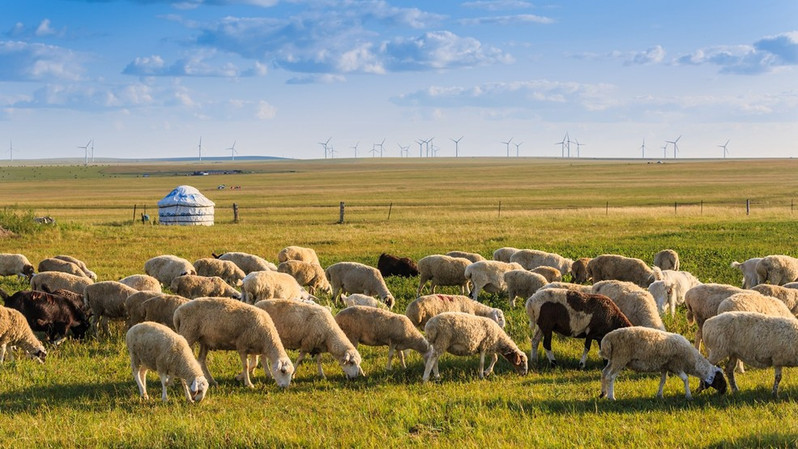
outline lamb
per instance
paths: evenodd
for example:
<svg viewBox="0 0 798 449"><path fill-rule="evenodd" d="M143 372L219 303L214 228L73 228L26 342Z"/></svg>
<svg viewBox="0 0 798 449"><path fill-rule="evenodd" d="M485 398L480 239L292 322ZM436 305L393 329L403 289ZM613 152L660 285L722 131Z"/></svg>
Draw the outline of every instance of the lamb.
<svg viewBox="0 0 798 449"><path fill-rule="evenodd" d="M201 276L210 277L217 276L223 279L227 283L233 286L240 286L241 282L246 275L242 269L238 267L233 261L210 258L202 258L197 260L193 264L197 275ZM217 296L215 295L206 295L209 296Z"/></svg>
<svg viewBox="0 0 798 449"><path fill-rule="evenodd" d="M600 397L606 397L610 400L615 400L614 389L615 378L625 367L640 372L661 372L661 378L656 397L661 398L668 373L675 373L684 383L685 395L688 400L692 399L689 384L689 374L698 377L701 382L700 390L710 386L716 389L719 394L725 394L727 385L721 369L712 364L695 349L686 338L678 334L642 327L635 326L613 330L602 338L599 355L609 362L602 371Z"/></svg>
<svg viewBox="0 0 798 449"><path fill-rule="evenodd" d="M700 345L703 338L703 327L706 320L718 314L718 305L725 299L737 293L743 292L744 290L729 285L719 284L701 284L690 289L685 293L686 316L688 323L697 323L697 328L694 345L696 349L700 349Z"/></svg>
<svg viewBox="0 0 798 449"><path fill-rule="evenodd" d="M498 308L493 308L478 302L466 296L458 295L447 295L433 294L420 297L408 304L405 313L414 325L423 329L426 324L431 318L444 312L462 312L485 317L491 319L497 323L501 328L505 327L506 322L504 314L502 310Z"/></svg>
<svg viewBox="0 0 798 449"><path fill-rule="evenodd" d="M334 357L343 370L347 378L352 379L361 374L361 356L338 325L330 312L324 307L283 299L256 302L255 307L265 310L272 319L282 342L286 348L300 351L295 367L299 365L307 353L316 357L319 376L324 377L321 360L321 352L328 352Z"/></svg>
<svg viewBox="0 0 798 449"><path fill-rule="evenodd" d="M791 282L798 281L798 259L784 255L771 255L765 257L756 264L757 284L768 283L778 285L783 285Z"/></svg>
<svg viewBox="0 0 798 449"><path fill-rule="evenodd" d="M663 312L670 310L670 315L675 315L675 311L676 305L684 303L684 298L687 291L691 288L700 284L700 281L694 276L688 272L684 271L662 270L654 267L654 275L656 280L649 285L648 289L654 298L659 309Z"/></svg>
<svg viewBox="0 0 798 449"><path fill-rule="evenodd" d="M307 286L308 290L311 295L316 295L318 291L331 292L331 287L326 277L324 269L318 264L297 260L288 260L281 263L277 268L278 272L289 274L296 279L297 283L301 286Z"/></svg>
<svg viewBox="0 0 798 449"><path fill-rule="evenodd" d="M788 318L796 318L781 300L771 297L760 294L762 293L751 291L747 291L735 294L723 300L718 306L718 314L731 311L743 311L756 312L771 316L778 316Z"/></svg>
<svg viewBox="0 0 798 449"><path fill-rule="evenodd" d="M284 248L279 252L277 257L279 264L288 260L299 260L320 265L318 257L315 251L311 248L307 248L296 246L289 246Z"/></svg>
<svg viewBox="0 0 798 449"><path fill-rule="evenodd" d="M646 288L655 280L654 271L646 265L644 261L634 258L630 258L619 255L605 254L594 258L588 263L587 270L588 278L592 278L594 284L603 280L617 280L633 282L641 287Z"/></svg>
<svg viewBox="0 0 798 449"><path fill-rule="evenodd" d="M140 307L143 314L143 321L148 321L162 324L174 330L174 312L180 306L190 301L188 298L176 295L165 295L150 298L142 303Z"/></svg>
<svg viewBox="0 0 798 449"><path fill-rule="evenodd" d="M377 267L384 278L392 276L407 277L413 277L418 276L419 273L417 264L412 259L405 257L400 257L385 253L382 253L378 260Z"/></svg>
<svg viewBox="0 0 798 449"><path fill-rule="evenodd" d="M35 274L31 279L30 284L32 290L38 290L50 292L60 289L66 290L83 295L86 287L94 283L91 279L83 276L77 276L61 272L46 272Z"/></svg>
<svg viewBox="0 0 798 449"><path fill-rule="evenodd" d="M798 316L798 290L784 286L778 286L767 284L763 284L753 287L753 290L767 296L771 296L780 300L786 305L793 315Z"/></svg>
<svg viewBox="0 0 798 449"><path fill-rule="evenodd" d="M547 266L540 266L529 270L530 272L542 275L546 280L548 282L562 282L562 273L557 269L553 267Z"/></svg>
<svg viewBox="0 0 798 449"><path fill-rule="evenodd" d="M749 289L758 284L756 268L757 265L763 258L751 258L741 263L735 261L731 262L731 268L737 268L743 273L743 280L742 289Z"/></svg>
<svg viewBox="0 0 798 449"><path fill-rule="evenodd" d="M345 306L345 307L360 306L364 306L376 308L387 309L388 307L383 303L371 296L364 295L360 294L352 294L348 296L342 295L341 298Z"/></svg>
<svg viewBox="0 0 798 449"><path fill-rule="evenodd" d="M263 367L268 376L269 372L279 387L284 388L289 386L294 370L293 366L286 353L271 317L261 309L229 298L197 298L178 307L174 313L174 325L177 332L185 338L190 348L199 341L198 360L205 377L213 386L217 384L208 370L206 361L209 350L236 350L239 354L242 365L241 379L246 387L254 388L250 379L249 354L260 354L263 358ZM267 359L271 364L271 369L267 368Z"/></svg>
<svg viewBox="0 0 798 449"><path fill-rule="evenodd" d="M476 300L480 291L484 290L489 293L500 293L506 290L506 285L504 279L504 274L509 271L523 269L521 265L515 262L507 263L489 260L472 263L465 268L465 278L473 284L473 288L471 292L471 297Z"/></svg>
<svg viewBox="0 0 798 449"><path fill-rule="evenodd" d="M340 293L360 293L373 296L379 296L391 310L395 302L394 297L388 289L382 276L377 269L366 265L355 262L339 262L328 267L325 272L326 276L332 287L332 300L336 301Z"/></svg>
<svg viewBox="0 0 798 449"><path fill-rule="evenodd" d="M511 307L515 308L516 297L527 298L533 294L539 289L549 283L543 275L523 270L512 270L504 273L504 282L505 282Z"/></svg>
<svg viewBox="0 0 798 449"><path fill-rule="evenodd" d="M161 284L157 279L151 276L143 274L136 274L120 279L118 282L129 286L139 291L162 292Z"/></svg>
<svg viewBox="0 0 798 449"><path fill-rule="evenodd" d="M41 342L36 338L22 313L16 310L0 306L0 365L4 362L8 344L12 346L18 346L28 352L29 355L41 363L44 363L46 356L46 352Z"/></svg>
<svg viewBox="0 0 798 449"><path fill-rule="evenodd" d="M519 263L524 269L531 270L540 266L548 266L556 268L562 273L570 273L573 262L572 259L565 258L555 253L550 253L537 250L524 249L516 252L510 257L510 262Z"/></svg>
<svg viewBox="0 0 798 449"><path fill-rule="evenodd" d="M503 247L494 251L492 256L493 260L509 263L512 255L520 249L512 247Z"/></svg>
<svg viewBox="0 0 798 449"><path fill-rule="evenodd" d="M242 252L227 252L219 255L212 253L212 256L217 259L231 261L237 265L246 275L256 271L276 271L277 267L272 263L261 257L256 255Z"/></svg>
<svg viewBox="0 0 798 449"><path fill-rule="evenodd" d="M419 275L419 286L416 294L420 296L426 283L430 282L432 294L437 286L459 286L461 294L466 294L468 291L468 281L465 277L465 268L472 263L469 259L459 258L455 258L444 255L430 255L423 258L418 261Z"/></svg>
<svg viewBox="0 0 798 449"><path fill-rule="evenodd" d="M74 338L83 339L89 327L89 320L80 305L68 298L56 294L32 290L19 291L10 296L0 288L0 296L3 300L5 307L17 310L24 316L32 331L37 332L44 332L48 340L57 344L64 340L67 336L67 332L71 331Z"/></svg>
<svg viewBox="0 0 798 449"><path fill-rule="evenodd" d="M634 326L639 326L666 331L665 326L658 312L654 297L647 291L641 288L635 284L621 281L602 281L593 285L593 293L610 297L627 318Z"/></svg>
<svg viewBox="0 0 798 449"><path fill-rule="evenodd" d="M595 340L600 346L602 338L611 331L619 328L632 326L632 324L611 299L602 295L589 294L563 289L541 289L529 298L526 303L526 311L529 318L529 325L533 335L530 359L537 359L538 348L541 338L550 366L556 366L556 361L551 349L552 332L556 332L561 335L585 339L584 351L579 363L580 368L584 368L591 343Z"/></svg>
<svg viewBox="0 0 798 449"><path fill-rule="evenodd" d="M84 299L85 303L91 310L93 314L93 321L95 328L99 323L99 326L106 335L109 335L108 320L123 320L127 319L127 310L125 307L125 302L128 297L133 294L138 293L138 291L124 284L114 281L104 281L94 284L88 285L84 291Z"/></svg>
<svg viewBox="0 0 798 449"><path fill-rule="evenodd" d="M209 386L200 366L185 338L179 335L169 328L160 324L148 322L137 324L129 329L126 335L126 342L131 362L132 373L142 398L149 399L146 389L146 374L149 369L157 372L161 380L162 388L162 401L167 402L167 387L175 377L180 379L188 402L190 403L202 401Z"/></svg>
<svg viewBox="0 0 798 449"><path fill-rule="evenodd" d="M145 273L156 278L161 283L166 286L171 284L172 280L181 275L196 275L196 271L194 267L188 260L172 255L160 255L152 258L146 261L144 266Z"/></svg>
<svg viewBox="0 0 798 449"><path fill-rule="evenodd" d="M798 366L798 345L795 344L798 339L798 321L794 318L773 317L754 312L726 312L704 322L704 340L709 352L708 359L710 363L716 364L728 357L725 369L732 392L739 392L734 373L735 366L738 360L755 367L763 368L770 366L774 367L775 377L772 394L777 397L779 384L782 377L782 366Z"/></svg>
<svg viewBox="0 0 798 449"><path fill-rule="evenodd" d="M74 263L55 258L42 259L38 265L37 270L39 273L44 272L62 272L83 277L88 277L80 267Z"/></svg>
<svg viewBox="0 0 798 449"><path fill-rule="evenodd" d="M97 279L97 275L92 271L88 269L87 265L83 261L71 256L67 255L58 255L53 258L58 259L65 261L70 262L76 265L83 271L84 275L90 278L94 281L98 280Z"/></svg>
<svg viewBox="0 0 798 449"><path fill-rule="evenodd" d="M571 282L578 284L582 284L588 281L587 266L591 259L586 257L575 260L571 267L571 274L572 278Z"/></svg>
<svg viewBox="0 0 798 449"><path fill-rule="evenodd" d="M18 254L0 253L0 276L7 276L16 275L20 277L24 277L30 279L35 273L34 267L24 255Z"/></svg>
<svg viewBox="0 0 798 449"><path fill-rule="evenodd" d="M305 299L309 297L308 295L291 275L274 271L257 271L249 274L244 278L241 288L241 297L242 301L248 304L253 304L258 301L266 299L278 298L291 299Z"/></svg>
<svg viewBox="0 0 798 449"><path fill-rule="evenodd" d="M467 259L473 263L486 260L483 256L477 253L468 252L460 251L451 251L445 254L446 256L457 258L463 258Z"/></svg>
<svg viewBox="0 0 798 449"><path fill-rule="evenodd" d="M188 298L209 297L228 297L236 299L240 299L241 295L236 289L225 282L222 278L217 276L209 277L194 275L184 275L174 278L171 282L170 289L177 294Z"/></svg>
<svg viewBox="0 0 798 449"><path fill-rule="evenodd" d="M680 262L678 253L674 250L670 249L666 249L656 253L654 257L654 261L653 265L663 270L668 270L679 271Z"/></svg>
<svg viewBox="0 0 798 449"><path fill-rule="evenodd" d="M426 360L425 356L429 350L429 344L422 334L413 325L405 315L398 314L385 310L363 306L353 306L342 310L335 315L336 322L355 348L360 344L371 346L388 346L388 359L386 369L391 371L394 352L398 351L402 367L406 369L404 350L409 349L415 350Z"/></svg>
<svg viewBox="0 0 798 449"><path fill-rule="evenodd" d="M448 352L455 355L466 356L479 353L480 357L479 372L480 379L491 374L500 354L507 359L519 374L526 375L528 371L528 361L526 356L503 330L491 319L460 312L445 312L430 319L425 326L425 336L430 345L430 350L427 357L422 381L427 382L430 377L430 373L434 371L435 379L440 378L438 367L438 360L443 353ZM493 354L492 360L487 369L484 369L485 356L489 353Z"/></svg>

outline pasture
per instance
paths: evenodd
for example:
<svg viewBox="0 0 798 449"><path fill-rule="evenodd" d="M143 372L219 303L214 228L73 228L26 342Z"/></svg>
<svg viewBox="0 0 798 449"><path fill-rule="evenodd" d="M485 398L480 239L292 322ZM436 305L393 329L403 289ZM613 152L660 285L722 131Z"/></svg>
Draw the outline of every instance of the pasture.
<svg viewBox="0 0 798 449"><path fill-rule="evenodd" d="M798 191L798 160L678 161L674 162L501 159L387 159L143 165L0 167L0 209L53 216L58 224L12 238L0 238L0 252L23 253L34 263L57 254L70 254L87 262L103 281L143 272L144 261L159 254L175 254L191 261L225 251L247 251L274 261L279 250L289 244L314 247L324 266L347 259L375 266L381 251L413 258L456 250L478 252L489 258L494 249L504 246L540 249L575 258L613 252L651 262L655 252L667 247L679 251L683 268L704 281L740 285L741 273L728 267L731 261L770 254L798 255L798 212L790 209ZM593 346L586 371L577 370L582 340L555 338L553 348L561 367L549 369L542 354L530 362L530 374L520 378L504 360L498 362L495 375L481 381L477 375L478 357L443 356L440 363L442 381L421 385L422 359L411 352L407 369L385 370L387 348L359 347L367 377L348 382L332 359L325 357L326 380L317 378L312 363L302 364L291 387L282 392L258 369L251 391L234 380L241 363L234 353L212 352L208 363L219 383L199 406L185 404L178 387L171 387L169 403L157 401L160 385L154 373L149 375L150 402L139 401L124 342L124 331L120 325L112 338L82 342L69 341L50 350L45 366L23 358L0 366L0 446L249 447L253 446L354 447L529 445L549 447L615 446L792 447L798 445L798 369L785 368L780 399L770 398L774 370L747 369L738 379L740 394L720 396L707 391L686 402L681 381L671 377L662 400L654 399L660 375L624 372L617 380L615 404L598 398L602 362ZM133 205L155 217L157 201L180 184L194 185L217 204L216 226L205 228L150 226L134 220ZM530 348L527 317L520 305L511 311L506 296L485 295L480 299L506 311L509 333L527 354ZM387 279L400 313L415 296L417 280ZM680 308L665 326L692 339L694 332ZM182 176L200 170L243 170L235 175ZM12 292L24 285L11 277L0 280L0 288ZM345 222L338 224L339 201L346 204ZM239 205L240 223L232 223L232 203Z"/></svg>

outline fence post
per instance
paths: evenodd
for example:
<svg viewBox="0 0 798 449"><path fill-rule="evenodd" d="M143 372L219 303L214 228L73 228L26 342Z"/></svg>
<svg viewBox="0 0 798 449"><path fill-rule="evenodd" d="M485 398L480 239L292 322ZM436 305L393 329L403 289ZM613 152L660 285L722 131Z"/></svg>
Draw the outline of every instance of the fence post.
<svg viewBox="0 0 798 449"><path fill-rule="evenodd" d="M609 202L607 200L605 208L605 215L609 216L608 215Z"/></svg>
<svg viewBox="0 0 798 449"><path fill-rule="evenodd" d="M750 199L747 199L746 202L746 215L750 215Z"/></svg>
<svg viewBox="0 0 798 449"><path fill-rule="evenodd" d="M345 208L345 204L344 202L340 202L339 208L340 206L339 215L339 219L338 223L340 224L344 223Z"/></svg>
<svg viewBox="0 0 798 449"><path fill-rule="evenodd" d="M501 201L499 201L498 206L498 216L500 219L501 215Z"/></svg>
<svg viewBox="0 0 798 449"><path fill-rule="evenodd" d="M134 204L133 213L133 222L135 225L136 219L137 205Z"/></svg>
<svg viewBox="0 0 798 449"><path fill-rule="evenodd" d="M233 211L233 221L234 223L238 223L239 221L239 209L237 203L233 203L232 207Z"/></svg>
<svg viewBox="0 0 798 449"><path fill-rule="evenodd" d="M791 199L791 215L793 214L794 208L794 199Z"/></svg>
<svg viewBox="0 0 798 449"><path fill-rule="evenodd" d="M386 219L390 220L392 209L392 201L389 206L388 218Z"/></svg>
<svg viewBox="0 0 798 449"><path fill-rule="evenodd" d="M677 202L674 202L674 214L678 213L677 212Z"/></svg>
<svg viewBox="0 0 798 449"><path fill-rule="evenodd" d="M704 205L703 199L700 204L700 214L703 215L703 203Z"/></svg>

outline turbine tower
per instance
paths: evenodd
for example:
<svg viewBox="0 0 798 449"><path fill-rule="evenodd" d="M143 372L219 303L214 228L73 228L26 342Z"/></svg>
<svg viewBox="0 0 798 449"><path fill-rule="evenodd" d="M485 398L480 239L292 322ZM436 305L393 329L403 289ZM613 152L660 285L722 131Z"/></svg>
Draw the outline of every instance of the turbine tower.
<svg viewBox="0 0 798 449"><path fill-rule="evenodd" d="M642 158L645 159L645 140L644 138L642 144L640 148L642 152Z"/></svg>
<svg viewBox="0 0 798 449"><path fill-rule="evenodd" d="M328 156L328 152L329 148L328 145L331 139L331 137L330 137L324 142L317 142L323 147L324 151L324 154L325 160Z"/></svg>
<svg viewBox="0 0 798 449"><path fill-rule="evenodd" d="M511 137L508 141L504 142L499 142L506 145L506 157L510 157L509 146L513 139L513 137Z"/></svg>
<svg viewBox="0 0 798 449"><path fill-rule="evenodd" d="M229 147L225 150L230 150L231 154L231 160L235 160L235 154L237 154L238 153L235 147L237 141L235 139L234 142L231 147Z"/></svg>
<svg viewBox="0 0 798 449"><path fill-rule="evenodd" d="M663 158L666 159L667 157L667 153L668 143L666 140L666 144L662 147L663 151Z"/></svg>
<svg viewBox="0 0 798 449"><path fill-rule="evenodd" d="M384 143L386 139L384 137L380 144L374 144L380 148L379 153L380 151L380 157L383 157L384 147Z"/></svg>
<svg viewBox="0 0 798 449"><path fill-rule="evenodd" d="M409 151L410 145L405 146L401 146L403 145L397 143L400 149L400 157L409 157Z"/></svg>
<svg viewBox="0 0 798 449"><path fill-rule="evenodd" d="M432 137L425 141L426 147L426 157L430 157L431 152L430 151L430 147L431 143L434 149L434 144L432 144L434 137Z"/></svg>
<svg viewBox="0 0 798 449"><path fill-rule="evenodd" d="M358 156L358 152L359 140L354 146L350 147L350 148L354 150L354 158L357 158Z"/></svg>
<svg viewBox="0 0 798 449"><path fill-rule="evenodd" d="M90 153L91 155L91 163L94 163L94 140L92 137L91 144L91 149Z"/></svg>
<svg viewBox="0 0 798 449"><path fill-rule="evenodd" d="M525 142L521 142L519 143L514 143L514 144L516 148L516 157L518 157L520 156L520 152L519 150L520 146Z"/></svg>
<svg viewBox="0 0 798 449"><path fill-rule="evenodd" d="M459 137L461 138L455 139L449 139L452 140L455 144L455 156L456 158L459 157L459 142L462 140L463 136Z"/></svg>
<svg viewBox="0 0 798 449"><path fill-rule="evenodd" d="M725 159L728 153L727 146L730 141L731 140L727 140L725 144L721 145L719 145L717 146L723 148L723 158Z"/></svg>
<svg viewBox="0 0 798 449"><path fill-rule="evenodd" d="M576 151L576 157L579 158L581 157L580 150L581 146L584 146L585 144L579 142L578 139L575 139L574 142L577 146Z"/></svg>
<svg viewBox="0 0 798 449"><path fill-rule="evenodd" d="M332 145L330 145L329 148L330 158L333 159L336 151Z"/></svg>
<svg viewBox="0 0 798 449"><path fill-rule="evenodd" d="M421 139L419 139L415 141L418 143L419 147L419 156L420 158L423 157L423 146L427 142Z"/></svg>
<svg viewBox="0 0 798 449"><path fill-rule="evenodd" d="M678 149L677 142L680 140L681 136L681 135L674 140L675 141L665 141L668 143L673 145L673 156L675 160L677 157Z"/></svg>
<svg viewBox="0 0 798 449"><path fill-rule="evenodd" d="M198 146L198 156L200 163L202 160L202 139L200 135Z"/></svg>
<svg viewBox="0 0 798 449"><path fill-rule="evenodd" d="M561 157L564 158L565 156L565 150L567 142L569 142L568 133L567 135L567 132L562 141L553 143L556 145L560 145L561 147Z"/></svg>
<svg viewBox="0 0 798 449"><path fill-rule="evenodd" d="M88 150L92 142L91 138L85 146L79 146L76 148L80 148L84 149L84 166L88 166Z"/></svg>
<svg viewBox="0 0 798 449"><path fill-rule="evenodd" d="M377 144L373 144L372 147L372 149L368 152L372 154L372 157L376 157L377 149Z"/></svg>

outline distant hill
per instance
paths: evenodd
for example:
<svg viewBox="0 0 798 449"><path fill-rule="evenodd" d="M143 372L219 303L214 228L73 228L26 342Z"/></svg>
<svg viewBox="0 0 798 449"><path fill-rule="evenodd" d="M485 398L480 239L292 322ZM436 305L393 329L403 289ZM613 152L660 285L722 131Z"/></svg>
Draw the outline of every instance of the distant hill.
<svg viewBox="0 0 798 449"><path fill-rule="evenodd" d="M172 162L185 163L232 162L284 160L293 160L290 158L268 156L236 156L234 161L229 157L203 157L201 162L195 157L148 158L96 158L89 164L92 165L138 163L165 163ZM41 159L15 159L12 161L4 160L0 160L0 165L7 165L11 166L16 165L84 165L84 158L43 158Z"/></svg>

